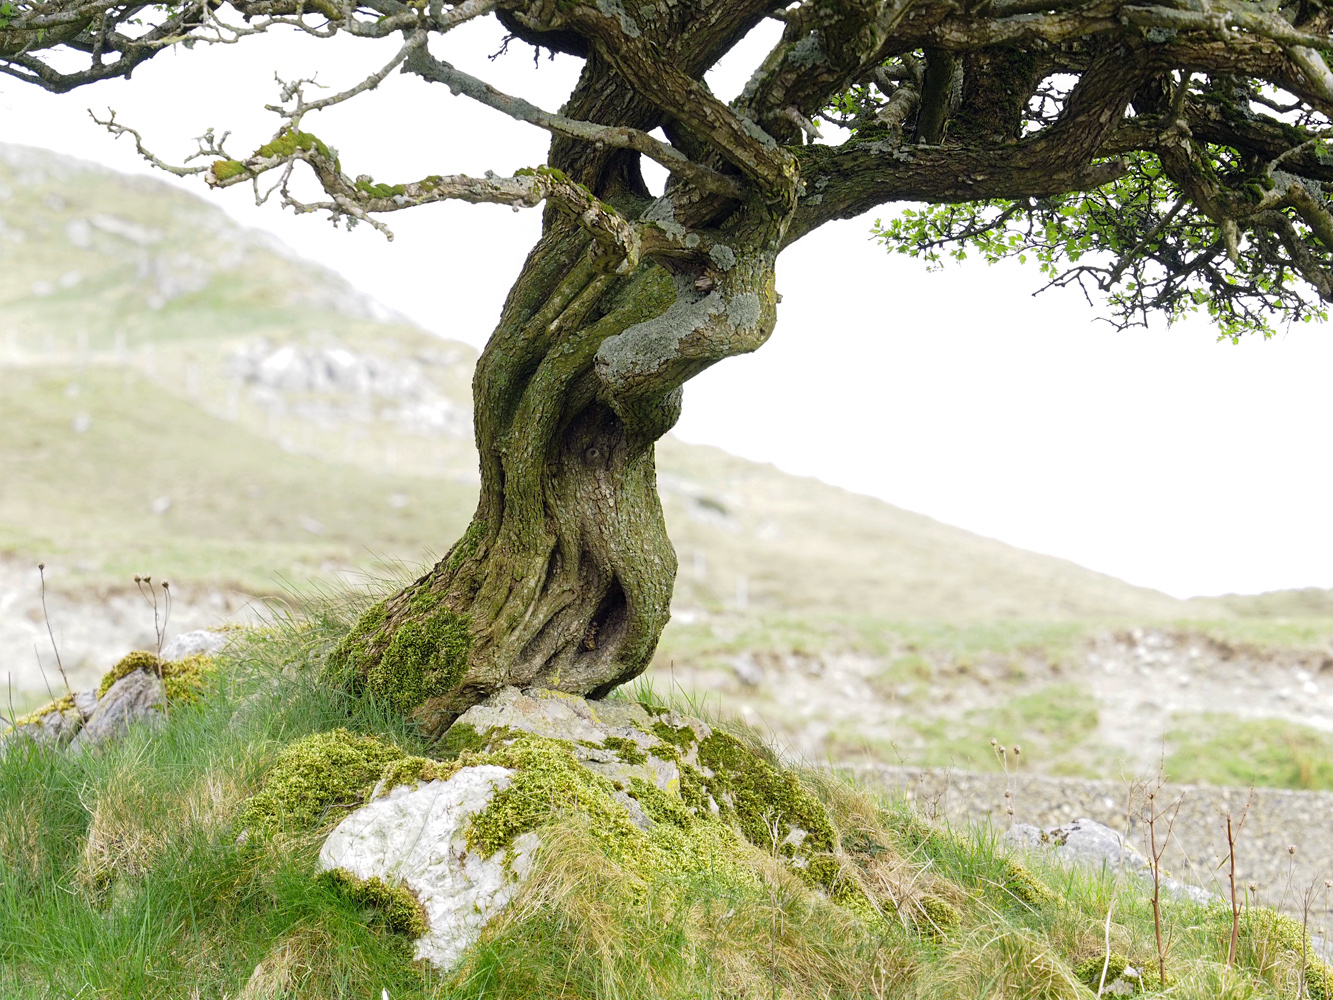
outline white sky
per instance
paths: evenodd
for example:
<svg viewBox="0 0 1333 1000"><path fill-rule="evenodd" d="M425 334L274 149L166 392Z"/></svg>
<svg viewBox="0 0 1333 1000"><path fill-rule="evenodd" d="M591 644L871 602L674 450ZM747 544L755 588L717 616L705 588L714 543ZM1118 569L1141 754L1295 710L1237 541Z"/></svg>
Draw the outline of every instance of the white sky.
<svg viewBox="0 0 1333 1000"><path fill-rule="evenodd" d="M1333 340L1322 326L1307 325L1267 343L1219 344L1205 322L1120 334L1101 322L1077 293L1029 294L1041 284L1035 269L970 263L929 274L919 262L889 256L868 239L871 217L827 226L788 251L779 261L780 321L771 342L755 355L723 362L689 384L678 435L866 493L965 528L1181 596L1333 584L1333 532L1329 517ZM241 45L165 53L136 70L133 82L114 81L56 97L7 79L0 81L0 140L52 148L125 171L150 172L126 140L116 142L88 118L87 109L113 107L161 156L181 160L204 127L235 130L234 152L245 154L268 139L278 120L261 109L276 99L275 70L345 88L388 59L394 45L342 38L329 42L287 36L247 39ZM398 238L391 244L364 226L349 235L320 220L251 205L246 192L208 193L200 180L183 184L351 279L356 285L438 333L481 346L539 228L538 214L488 206L440 205L387 217ZM341 149L346 169L392 183L434 173L509 171L544 161L547 136L415 79L395 74L375 93L306 121L305 127ZM523 44L492 64L502 33L497 24L469 25L433 46L437 55L553 111L563 102L578 72L574 59L534 62ZM769 23L709 78L721 97L735 94L778 30Z"/></svg>

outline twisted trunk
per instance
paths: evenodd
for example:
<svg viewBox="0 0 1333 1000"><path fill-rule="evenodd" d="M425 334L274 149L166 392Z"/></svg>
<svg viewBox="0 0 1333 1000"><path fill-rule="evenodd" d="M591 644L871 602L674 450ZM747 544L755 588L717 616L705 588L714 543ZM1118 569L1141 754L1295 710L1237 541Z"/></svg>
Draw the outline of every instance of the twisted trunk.
<svg viewBox="0 0 1333 1000"><path fill-rule="evenodd" d="M680 412L681 384L718 358L717 322L733 327L739 310L754 306L745 343L731 342L724 353L755 349L773 327L772 254L744 255L715 279L725 286L763 289L764 295L712 287L713 275L674 274L659 263L645 263L626 276L599 270L586 233L556 218L530 256L475 371L473 390L481 479L480 501L468 530L439 563L403 591L366 613L332 659L350 681L413 717L427 734L441 734L460 712L503 685L540 686L598 697L646 670L666 621L676 568L656 488L654 443L673 426Z"/></svg>

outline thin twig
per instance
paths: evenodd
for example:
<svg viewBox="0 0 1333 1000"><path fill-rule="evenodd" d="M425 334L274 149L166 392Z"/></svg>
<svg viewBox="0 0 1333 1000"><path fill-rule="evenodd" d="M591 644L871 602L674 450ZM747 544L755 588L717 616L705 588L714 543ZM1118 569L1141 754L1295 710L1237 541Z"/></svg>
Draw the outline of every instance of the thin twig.
<svg viewBox="0 0 1333 1000"><path fill-rule="evenodd" d="M73 692L68 680L54 635L47 607L45 595L44 564L39 562L38 566L41 583L40 589L43 614L44 619L59 671L68 694L72 696Z"/></svg>

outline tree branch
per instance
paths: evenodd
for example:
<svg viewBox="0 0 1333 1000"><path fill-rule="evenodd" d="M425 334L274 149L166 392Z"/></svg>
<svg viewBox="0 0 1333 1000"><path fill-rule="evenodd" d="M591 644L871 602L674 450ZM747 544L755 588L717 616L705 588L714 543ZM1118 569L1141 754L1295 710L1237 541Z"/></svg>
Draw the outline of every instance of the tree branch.
<svg viewBox="0 0 1333 1000"><path fill-rule="evenodd" d="M647 156L681 179L706 192L734 199L743 198L745 189L738 180L690 160L684 153L640 130L622 126L600 125L549 113L522 99L508 95L438 59L423 48L412 53L406 62L405 69L433 82L445 84L455 95L462 94L515 119L564 137L635 151Z"/></svg>

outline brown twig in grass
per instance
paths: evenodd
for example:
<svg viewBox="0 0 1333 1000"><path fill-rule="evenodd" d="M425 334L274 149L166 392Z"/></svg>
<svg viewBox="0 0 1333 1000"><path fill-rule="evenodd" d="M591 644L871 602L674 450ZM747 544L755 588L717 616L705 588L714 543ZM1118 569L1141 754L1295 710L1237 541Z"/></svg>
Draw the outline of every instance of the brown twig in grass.
<svg viewBox="0 0 1333 1000"><path fill-rule="evenodd" d="M1165 960L1170 947L1170 934L1164 945L1162 934L1160 901L1161 885L1161 860L1168 844L1184 798L1183 794L1164 810L1158 811L1156 798L1164 783L1159 771L1158 779L1147 789L1148 813L1148 831L1153 877L1152 907L1154 918L1154 928L1158 959L1159 980L1162 986L1166 986ZM1160 820L1169 817L1165 834L1159 845L1157 835L1157 825Z"/></svg>
<svg viewBox="0 0 1333 1000"><path fill-rule="evenodd" d="M59 671L68 694L72 696L73 692L68 680L54 635L46 603L45 592L44 563L38 563L39 572L41 601L44 619Z"/></svg>
<svg viewBox="0 0 1333 1000"><path fill-rule="evenodd" d="M1254 787L1252 783L1245 807L1239 822L1233 828L1232 815L1229 809L1226 815L1226 826L1228 850L1229 880L1232 920L1226 967L1230 969L1234 966L1238 947L1240 910L1237 898L1236 883L1235 844L1247 818L1254 794Z"/></svg>

